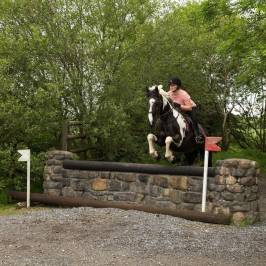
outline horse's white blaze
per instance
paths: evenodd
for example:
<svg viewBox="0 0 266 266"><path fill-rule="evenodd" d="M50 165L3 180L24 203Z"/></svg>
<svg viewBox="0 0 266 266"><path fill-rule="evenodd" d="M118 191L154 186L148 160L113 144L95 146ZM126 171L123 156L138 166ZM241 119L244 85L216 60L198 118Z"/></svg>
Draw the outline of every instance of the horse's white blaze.
<svg viewBox="0 0 266 266"><path fill-rule="evenodd" d="M152 109L154 102L155 104L155 99L151 98L149 101L149 111L148 118L151 126L153 124L153 120Z"/></svg>

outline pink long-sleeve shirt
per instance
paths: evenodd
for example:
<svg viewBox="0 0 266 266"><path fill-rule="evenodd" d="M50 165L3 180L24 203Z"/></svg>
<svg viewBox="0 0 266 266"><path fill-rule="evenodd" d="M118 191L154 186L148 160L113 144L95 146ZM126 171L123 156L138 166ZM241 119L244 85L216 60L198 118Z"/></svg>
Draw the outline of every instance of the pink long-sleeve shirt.
<svg viewBox="0 0 266 266"><path fill-rule="evenodd" d="M175 91L168 91L168 94L171 100L176 103L180 104L181 109L184 111L191 111L193 107L197 107L196 106L195 102L191 99L190 95L184 90L180 89L179 89Z"/></svg>

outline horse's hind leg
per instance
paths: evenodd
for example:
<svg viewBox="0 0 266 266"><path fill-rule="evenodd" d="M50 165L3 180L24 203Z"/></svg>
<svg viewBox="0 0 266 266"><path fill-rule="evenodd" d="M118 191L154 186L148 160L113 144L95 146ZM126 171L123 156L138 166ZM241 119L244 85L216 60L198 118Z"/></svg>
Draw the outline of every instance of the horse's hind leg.
<svg viewBox="0 0 266 266"><path fill-rule="evenodd" d="M189 153L185 153L185 158L183 164L184 165L193 165L194 162L197 156L197 151L196 151Z"/></svg>
<svg viewBox="0 0 266 266"><path fill-rule="evenodd" d="M153 158L158 159L159 157L158 153L155 149L155 142L157 141L157 137L153 134L152 133L148 134L147 138L149 146L149 153Z"/></svg>

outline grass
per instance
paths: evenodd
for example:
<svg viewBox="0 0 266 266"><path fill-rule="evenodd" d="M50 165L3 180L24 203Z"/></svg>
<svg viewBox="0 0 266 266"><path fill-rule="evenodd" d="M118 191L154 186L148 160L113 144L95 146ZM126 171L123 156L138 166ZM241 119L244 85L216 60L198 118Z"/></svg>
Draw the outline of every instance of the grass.
<svg viewBox="0 0 266 266"><path fill-rule="evenodd" d="M231 146L228 151L223 151L215 153L214 154L213 159L214 157L214 162L217 160L222 160L226 159L235 158L247 159L256 161L259 165L261 170L261 173L266 174L266 153L253 149L243 149L236 145L231 145Z"/></svg>
<svg viewBox="0 0 266 266"><path fill-rule="evenodd" d="M16 215L20 215L29 212L42 210L46 209L50 209L47 207L41 207L37 206L28 208L17 208L17 205L15 204L0 204L0 217L3 216Z"/></svg>
<svg viewBox="0 0 266 266"><path fill-rule="evenodd" d="M4 216L16 214L24 213L26 209L18 209L16 208L16 204L0 204L0 216Z"/></svg>

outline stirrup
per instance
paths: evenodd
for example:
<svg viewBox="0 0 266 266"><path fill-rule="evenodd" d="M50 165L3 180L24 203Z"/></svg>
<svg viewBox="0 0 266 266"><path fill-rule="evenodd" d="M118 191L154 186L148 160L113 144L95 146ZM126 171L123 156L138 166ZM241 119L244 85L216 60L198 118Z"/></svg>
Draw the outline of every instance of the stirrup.
<svg viewBox="0 0 266 266"><path fill-rule="evenodd" d="M204 143L204 139L202 135L199 135L195 137L195 140L197 144L201 144Z"/></svg>

